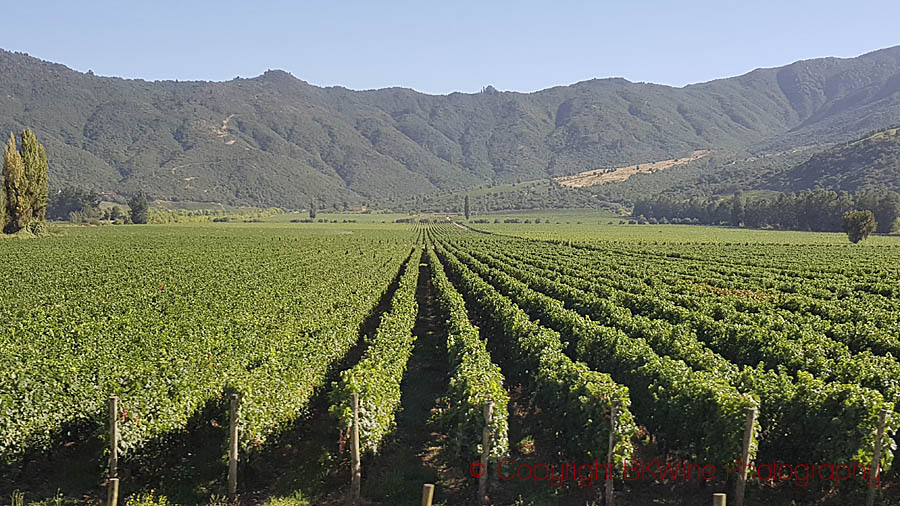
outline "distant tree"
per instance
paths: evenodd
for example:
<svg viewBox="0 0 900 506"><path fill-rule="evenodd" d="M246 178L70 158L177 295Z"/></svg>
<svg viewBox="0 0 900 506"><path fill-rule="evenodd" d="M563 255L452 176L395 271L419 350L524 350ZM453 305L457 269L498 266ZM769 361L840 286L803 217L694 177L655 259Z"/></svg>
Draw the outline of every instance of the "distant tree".
<svg viewBox="0 0 900 506"><path fill-rule="evenodd" d="M114 221L126 218L126 216L122 209L118 206L114 206L109 210L109 215L110 219Z"/></svg>
<svg viewBox="0 0 900 506"><path fill-rule="evenodd" d="M46 216L49 195L48 176L48 166L46 152L43 146L39 144L33 131L27 129L22 132L22 156L24 164L25 178L27 183L26 196L34 219L43 221Z"/></svg>
<svg viewBox="0 0 900 506"><path fill-rule="evenodd" d="M67 187L60 190L49 198L47 212L47 218L53 219L66 220L70 212L78 212L84 214L92 215L91 210L98 209L101 201L100 196L95 192L73 187Z"/></svg>
<svg viewBox="0 0 900 506"><path fill-rule="evenodd" d="M732 208L731 213L731 225L734 227L738 227L743 222L744 216L744 211L742 199L742 195L740 191L736 191L733 196Z"/></svg>
<svg viewBox="0 0 900 506"><path fill-rule="evenodd" d="M342 209L345 213L346 212L349 210L349 204L347 201L343 201L342 205Z"/></svg>
<svg viewBox="0 0 900 506"><path fill-rule="evenodd" d="M22 157L17 148L15 137L11 132L9 139L4 151L3 177L6 195L7 221L4 227L4 232L9 233L17 232L26 226L31 216L31 209L26 195L28 186L25 176L25 166Z"/></svg>
<svg viewBox="0 0 900 506"><path fill-rule="evenodd" d="M131 198L128 203L133 224L146 224L149 220L149 203L147 198L143 191L140 191L139 193Z"/></svg>
<svg viewBox="0 0 900 506"><path fill-rule="evenodd" d="M871 211L865 211L853 210L846 212L843 216L844 226L844 230L847 234L849 239L852 243L857 243L867 238L871 233L875 232L877 228L877 224L875 220L874 215Z"/></svg>
<svg viewBox="0 0 900 506"><path fill-rule="evenodd" d="M470 218L470 208L469 197L467 194L464 199L464 211L465 219L468 221Z"/></svg>
<svg viewBox="0 0 900 506"><path fill-rule="evenodd" d="M898 224L898 218L900 218L900 194L892 191L884 190L869 190L859 193L856 197L854 206L858 209L871 210L875 217L878 227L877 233L890 233L894 231Z"/></svg>
<svg viewBox="0 0 900 506"><path fill-rule="evenodd" d="M309 218L311 219L315 219L317 214L316 209L316 205L314 201L315 200L310 200L309 207Z"/></svg>

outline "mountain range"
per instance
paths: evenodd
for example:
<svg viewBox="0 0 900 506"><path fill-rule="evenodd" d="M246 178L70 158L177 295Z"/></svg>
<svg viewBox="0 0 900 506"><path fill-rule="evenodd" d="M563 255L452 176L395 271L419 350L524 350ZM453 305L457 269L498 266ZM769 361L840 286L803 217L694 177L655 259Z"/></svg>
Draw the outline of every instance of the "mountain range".
<svg viewBox="0 0 900 506"><path fill-rule="evenodd" d="M0 50L0 130L33 129L49 151L51 189L77 185L121 196L143 190L156 199L302 207L315 198L324 203L393 199L491 184L546 179L587 170L684 157L696 150L719 150L757 156L806 146L848 142L864 134L900 123L900 50L899 46L855 57L805 60L781 67L755 70L745 75L682 87L630 82L622 78L597 79L531 93L503 92L488 86L480 93L437 96L400 88L363 91L313 86L283 71L271 70L258 77L220 82L145 81L96 76L20 54ZM781 181L793 189L799 177Z"/></svg>

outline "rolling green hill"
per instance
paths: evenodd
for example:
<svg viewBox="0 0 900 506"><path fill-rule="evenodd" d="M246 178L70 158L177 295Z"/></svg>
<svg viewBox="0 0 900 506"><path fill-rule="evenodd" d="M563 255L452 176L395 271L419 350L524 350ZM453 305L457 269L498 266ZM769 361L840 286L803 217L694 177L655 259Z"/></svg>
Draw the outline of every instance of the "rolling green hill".
<svg viewBox="0 0 900 506"><path fill-rule="evenodd" d="M849 59L829 58L803 61L775 69L759 69L742 76L679 88L614 79L593 80L531 93L499 92L488 86L483 93L432 96L401 88L366 91L314 87L282 71L270 71L258 77L221 82L151 82L94 76L21 54L0 51L0 130L34 129L49 152L52 188L76 184L123 196L143 189L158 199L302 207L314 197L328 203L398 199L484 185L546 179L589 169L681 157L697 149L723 149L746 153L849 140L871 130L895 124L900 116L900 46Z"/></svg>
<svg viewBox="0 0 900 506"><path fill-rule="evenodd" d="M900 128L889 128L854 141L837 145L817 154L771 181L769 187L773 189L788 189L793 191L817 187L841 191L855 192L859 190L885 187L895 190L900 190Z"/></svg>

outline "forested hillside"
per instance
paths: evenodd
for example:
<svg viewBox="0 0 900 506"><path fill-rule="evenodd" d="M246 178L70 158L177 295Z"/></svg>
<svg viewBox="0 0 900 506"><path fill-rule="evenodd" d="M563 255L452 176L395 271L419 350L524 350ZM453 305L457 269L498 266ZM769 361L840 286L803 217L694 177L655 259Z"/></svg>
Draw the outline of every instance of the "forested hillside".
<svg viewBox="0 0 900 506"><path fill-rule="evenodd" d="M900 46L849 59L828 58L798 62L784 67L756 70L742 76L679 88L614 79L593 80L531 93L500 92L488 86L482 93L432 96L401 88L366 91L314 87L282 71L270 71L258 77L221 82L150 82L93 76L17 53L0 52L0 130L34 129L48 150L51 189L77 184L101 191L130 196L143 188L152 198L303 207L314 197L325 203L392 199L487 184L544 179L594 168L682 157L697 149L726 149L741 153L851 140L865 132L895 124L900 114Z"/></svg>
<svg viewBox="0 0 900 506"><path fill-rule="evenodd" d="M896 190L900 188L900 134L897 128L890 128L854 141L835 146L813 156L807 161L793 168L771 182L772 187L794 190L816 187L847 191L854 191L867 188L888 187Z"/></svg>

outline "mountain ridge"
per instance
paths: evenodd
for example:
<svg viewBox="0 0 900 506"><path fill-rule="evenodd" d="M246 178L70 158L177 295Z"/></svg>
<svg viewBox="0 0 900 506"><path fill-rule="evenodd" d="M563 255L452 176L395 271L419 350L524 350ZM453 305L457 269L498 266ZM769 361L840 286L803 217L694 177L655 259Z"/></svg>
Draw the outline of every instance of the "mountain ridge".
<svg viewBox="0 0 900 506"><path fill-rule="evenodd" d="M227 81L150 81L91 75L18 53L0 52L0 129L34 128L49 151L52 187L79 185L127 196L143 189L157 198L301 207L314 198L326 203L391 198L477 186L568 175L595 167L677 158L698 149L722 148L750 152L776 151L801 145L842 142L862 133L896 124L900 113L900 45L856 57L803 60L781 67L756 69L740 76L677 87L612 78L594 79L528 93L495 91L430 95L399 87L369 90L314 86L282 70L270 70L258 76Z"/></svg>
<svg viewBox="0 0 900 506"><path fill-rule="evenodd" d="M47 60L22 51L16 51L0 48L0 52L28 57L44 64L60 66L67 70L78 74L89 75L96 77L150 83L226 83L241 79L255 79L263 76L267 73L283 73L307 85L323 89L338 88L350 91L362 92L397 89L411 91L419 94L436 97L444 97L455 94L476 95L480 92L452 91L448 93L430 93L403 86L388 86L381 88L351 88L340 84L320 85L315 85L295 76L292 71L278 68L267 69L257 76L245 77L237 76L229 80L177 79L147 79L139 77L132 78L112 75L96 74L91 70L82 71L69 67L63 63ZM623 76L594 77L566 84L555 85L530 91L514 90L496 90L502 92L525 94L537 93L558 88L564 88L594 81L620 80L632 84L652 84L679 89L742 77L757 71L778 69L800 63L823 61L846 61L875 55L881 53L888 53L898 50L900 44L873 50L854 56L843 57L833 56L826 56L801 59L779 66L757 67L736 75L689 83L680 86L649 81L632 81Z"/></svg>

